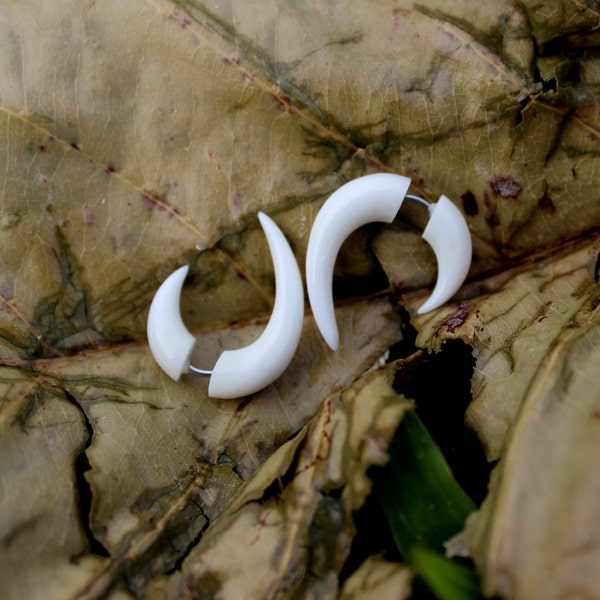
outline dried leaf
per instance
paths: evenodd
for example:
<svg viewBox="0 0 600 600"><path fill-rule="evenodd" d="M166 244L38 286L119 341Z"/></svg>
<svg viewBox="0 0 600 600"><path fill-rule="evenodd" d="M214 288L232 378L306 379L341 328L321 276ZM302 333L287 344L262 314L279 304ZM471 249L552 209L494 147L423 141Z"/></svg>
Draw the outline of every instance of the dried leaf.
<svg viewBox="0 0 600 600"><path fill-rule="evenodd" d="M366 474L369 467L383 464L387 458L386 448L401 417L411 404L393 392L390 384L394 370L386 367L366 375L345 392L328 398L315 417L302 433L277 450L240 489L235 498L208 530L183 564L181 572L169 579L156 581L149 588L154 597L177 598L187 595L207 597L218 593L222 597L242 597L271 598L286 594L325 598L337 598L338 574L348 554L353 533L352 512L362 505L372 486Z"/></svg>
<svg viewBox="0 0 600 600"><path fill-rule="evenodd" d="M91 468L86 474L93 500L89 529L94 538L112 558L103 561L101 572L92 574L84 587L91 598L125 574L131 589L141 590L152 575L172 569L203 529L226 505L241 482L285 439L301 427L315 411L322 395L345 384L357 371L364 370L384 348L393 342L398 332L385 301L346 307L339 314L343 342L349 352L343 351L332 360L323 361L328 352L311 323L306 326L301 347L287 374L275 385L248 400L237 402L214 401L206 397L207 382L194 380L176 384L165 377L157 379L146 348L135 346L120 352L108 351L83 355L78 359L54 359L36 362L37 375L33 378L16 369L9 388L13 390L14 399L7 398L6 413L18 410L21 402L21 413L3 420L1 438L15 448L2 454L2 489L23 489L10 462L15 451L29 457L30 478L45 472L44 462L49 452L57 452L64 464L62 476L73 478L75 456L86 449L87 427L95 432L86 451ZM58 383L67 386L67 396L51 400L74 411L79 430L79 445L52 449L47 434L35 445L27 432L37 421L42 387ZM67 525L60 526L68 540L56 538L50 519L39 523L49 537L47 547L51 560L68 562L75 555L85 553L89 544L82 533L80 518L87 523L87 516L76 514L77 499L71 482L69 495L55 505ZM34 518L47 491L34 485L30 503L22 503L16 493L10 496L16 508L7 512L5 539L11 540L24 522ZM32 591L26 574L31 563L23 563L19 552L6 542L7 570L1 574L6 590ZM36 543L36 531L24 530L23 549ZM48 478L46 485L66 494L57 476ZM67 554L56 554L51 548L62 547ZM19 434L22 442L13 442L11 436ZM65 504L74 506L65 516Z"/></svg>
<svg viewBox="0 0 600 600"><path fill-rule="evenodd" d="M5 2L0 23L0 431L0 571L4 597L83 598L140 596L157 575L177 570L210 521L214 525L236 491L244 488L249 498L239 514L261 500L261 485L242 487L255 470L311 418L325 398L346 387L399 338L398 322L387 299L373 294L388 287L369 247L373 228L356 233L343 248L335 275L342 349L336 356L324 347L307 316L299 353L282 380L247 401L219 402L206 398L206 383L189 378L175 386L152 362L144 337L148 305L160 282L179 264L192 265L182 302L184 318L201 342L194 360L209 366L223 347L236 347L255 337L270 313L274 291L271 259L255 216L266 209L282 227L302 265L312 221L325 197L347 180L377 170L411 175L415 191L433 200L443 192L463 208L473 235L475 252L471 283L460 292L470 304L415 321L423 347L437 348L454 330L477 349L479 362L470 419L480 433L491 458L510 454L523 415L526 432L531 401L558 340L566 339L570 320L583 332L582 315L591 314L595 239L600 221L597 181L600 137L597 42L600 14L590 3L568 0L481 3L383 0L375 6L358 3L239 2L49 0L43 3ZM435 261L417 235L399 227L386 230L373 244L393 287L402 293L411 311L435 276ZM370 486L364 467L384 456L374 443L346 487L345 507L358 505ZM590 497L588 430L575 424L568 432L586 452L581 468L571 470L582 500ZM485 543L477 551L491 590L498 588ZM503 349L508 343L525 359L514 370ZM560 356L568 364L577 344L567 342ZM591 512L580 511L574 531L584 527ZM326 566L328 590L334 588L335 568ZM560 391L565 384L552 367L549 377ZM469 305L486 312L479 326ZM577 586L593 588L594 574Z"/></svg>
<svg viewBox="0 0 600 600"><path fill-rule="evenodd" d="M596 242L568 255L557 257L542 267L513 277L496 293L427 320L420 334L434 345L454 336L473 344L477 356L476 373L473 380L473 402L468 412L471 424L480 434L492 456L502 457L494 473L490 493L478 515L472 519L462 540L455 542L456 552L467 549L482 571L486 594L518 599L535 597L562 598L576 593L595 598L600 592L600 583L595 566L599 559L599 511L600 477L596 465L600 450L597 419L600 403L596 370L600 354L600 290L593 277L600 245Z"/></svg>
<svg viewBox="0 0 600 600"><path fill-rule="evenodd" d="M404 565L389 562L379 557L373 556L367 559L344 584L340 596L341 600L405 600L411 597L411 582L413 574L410 568Z"/></svg>
<svg viewBox="0 0 600 600"><path fill-rule="evenodd" d="M545 377L543 364L563 335L567 335L593 307L599 292L593 275L600 244L596 241L519 274L507 272L487 280L484 285L496 292L419 318L414 321L420 329L418 343L430 349L439 349L446 339L461 339L473 346L476 358L475 373L472 382L473 401L467 412L467 421L480 435L490 459L495 460L505 451L510 432L517 421L534 382Z"/></svg>
<svg viewBox="0 0 600 600"><path fill-rule="evenodd" d="M1 468L0 491L0 538L2 542L2 559L0 563L0 577L5 598L16 597L16 589L13 585L13 577L26 577L23 587L37 596L42 588L48 598L70 596L101 568L102 558L87 554L88 544L80 525L78 489L75 472L75 458L84 450L88 435L82 413L47 382L37 382L31 377L26 387L17 386L17 379L5 374L5 380L2 384L5 409L0 424L0 464ZM20 425L16 417L20 414L27 415L27 424Z"/></svg>
<svg viewBox="0 0 600 600"><path fill-rule="evenodd" d="M543 362L524 402L522 412L505 456L495 476L490 496L486 501L479 516L467 532L468 542L486 577L486 591L514 598L530 598L534 593L549 598L563 598L577 592L592 598L600 595L600 581L596 568L600 559L599 531L595 524L599 522L600 475L597 468L600 447L598 431L600 404L597 381L597 366L600 359L600 313L596 307L591 313L584 309L571 324L572 329L557 337L552 351Z"/></svg>

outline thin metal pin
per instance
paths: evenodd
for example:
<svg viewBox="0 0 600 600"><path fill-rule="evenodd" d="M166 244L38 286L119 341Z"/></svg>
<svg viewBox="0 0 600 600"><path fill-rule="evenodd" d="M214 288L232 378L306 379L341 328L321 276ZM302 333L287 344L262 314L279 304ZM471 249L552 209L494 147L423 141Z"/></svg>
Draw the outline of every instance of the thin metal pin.
<svg viewBox="0 0 600 600"><path fill-rule="evenodd" d="M422 198L418 196L407 194L404 199L407 199L417 203L425 207L429 210L432 205L431 203Z"/></svg>
<svg viewBox="0 0 600 600"><path fill-rule="evenodd" d="M189 371L195 374L205 376L211 376L213 372L214 371L200 369L190 364L189 367Z"/></svg>

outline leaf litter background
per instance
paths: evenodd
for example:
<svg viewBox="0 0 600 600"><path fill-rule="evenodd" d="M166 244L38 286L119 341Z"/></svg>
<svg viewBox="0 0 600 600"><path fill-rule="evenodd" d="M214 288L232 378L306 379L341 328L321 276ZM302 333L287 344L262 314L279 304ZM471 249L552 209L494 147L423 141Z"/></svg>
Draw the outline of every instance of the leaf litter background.
<svg viewBox="0 0 600 600"><path fill-rule="evenodd" d="M405 305L423 349L443 352L446 339L461 339L472 347L475 364L467 421L479 435L489 460L497 460L488 496L449 551L474 558L486 594L509 598L600 597L599 457L600 392L596 372L600 354L598 263L600 137L598 33L600 10L596 2L379 2L375 4L323 2L79 2L55 0L46 3L4 2L0 14L1 145L0 256L0 576L4 598L261 597L357 597L410 594L411 569L372 558L339 590L338 578L354 534L352 515L371 491L367 468L386 462L386 447L410 402L390 386L400 362L364 372L401 337L400 315L391 299ZM203 380L169 381L153 363L145 341L145 318L154 290L175 267L190 263L192 275L181 300L185 320L199 338L196 363L208 365L223 347L237 347L253 339L269 316L274 290L270 259L255 214L268 211L287 235L302 265L311 224L325 197L348 179L380 170L412 176L415 191L431 199L446 193L466 214L475 244L471 276L455 303L414 319L414 312L435 279L435 260L414 229L403 224L357 232L345 246L336 267L340 352L332 354L320 340L308 311L298 354L283 377L263 392L239 401L209 400ZM449 390L440 390L440 402L451 402Z"/></svg>

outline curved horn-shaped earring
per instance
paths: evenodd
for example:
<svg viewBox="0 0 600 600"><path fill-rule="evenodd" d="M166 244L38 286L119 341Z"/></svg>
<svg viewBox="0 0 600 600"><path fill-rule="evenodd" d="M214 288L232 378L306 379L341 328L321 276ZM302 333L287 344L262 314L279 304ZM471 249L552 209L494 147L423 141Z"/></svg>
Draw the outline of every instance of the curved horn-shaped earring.
<svg viewBox="0 0 600 600"><path fill-rule="evenodd" d="M391 174L373 174L356 179L342 186L329 197L320 210L313 224L307 249L306 272L308 294L315 321L325 340L332 349L336 350L340 341L334 311L332 288L333 270L337 254L343 242L350 233L360 226L373 221L392 222L406 197L428 207L430 218L422 236L433 248L438 262L438 279L432 295L418 310L419 315L435 309L452 297L462 284L470 267L472 250L471 237L466 223L462 214L447 197L441 196L438 202L431 204L419 197L406 195L412 180L403 176Z"/></svg>
<svg viewBox="0 0 600 600"><path fill-rule="evenodd" d="M263 213L259 213L259 219L266 236L273 260L276 283L276 295L272 315L265 329L259 338L246 347L222 353L212 371L205 371L190 365L190 357L196 340L186 328L182 320L179 307L181 290L188 270L188 266L182 267L170 275L162 284L154 296L148 317L147 330L150 349L159 366L176 382L187 371L210 376L208 395L217 398L235 398L251 394L267 386L283 373L294 355L301 335L304 313L304 296L300 272L292 251L284 235L273 221Z"/></svg>

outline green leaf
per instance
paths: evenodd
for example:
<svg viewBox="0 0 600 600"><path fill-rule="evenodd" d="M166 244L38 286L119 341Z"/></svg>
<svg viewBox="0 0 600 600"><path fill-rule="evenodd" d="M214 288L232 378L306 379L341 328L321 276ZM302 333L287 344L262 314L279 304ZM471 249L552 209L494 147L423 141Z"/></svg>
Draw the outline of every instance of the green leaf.
<svg viewBox="0 0 600 600"><path fill-rule="evenodd" d="M442 600L464 600L480 597L479 582L474 570L447 559L440 555L447 540L462 529L466 518L477 507L455 479L442 453L415 412L413 411L406 414L389 449L390 461L375 482L375 489L391 527L393 536L400 552L422 578L428 587Z"/></svg>
<svg viewBox="0 0 600 600"><path fill-rule="evenodd" d="M481 596L478 578L472 569L459 564L425 548L419 547L412 550L413 565L423 579L440 600L470 600L482 597Z"/></svg>
<svg viewBox="0 0 600 600"><path fill-rule="evenodd" d="M410 411L404 418L390 447L390 461L376 481L375 488L390 524L397 547L406 559L411 560L414 549L422 546L441 551L445 541L462 529L466 517L477 507L455 480L442 454L415 413Z"/></svg>

